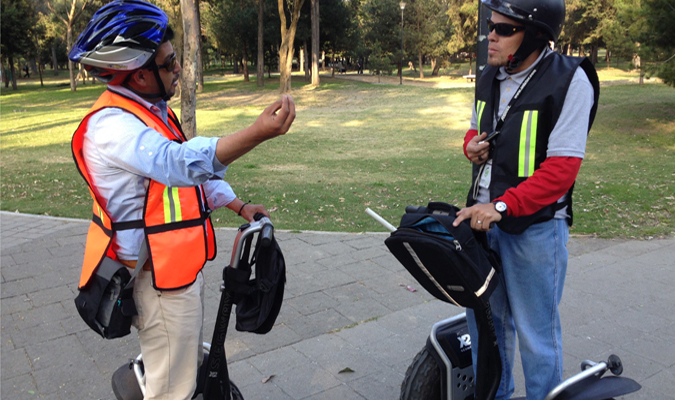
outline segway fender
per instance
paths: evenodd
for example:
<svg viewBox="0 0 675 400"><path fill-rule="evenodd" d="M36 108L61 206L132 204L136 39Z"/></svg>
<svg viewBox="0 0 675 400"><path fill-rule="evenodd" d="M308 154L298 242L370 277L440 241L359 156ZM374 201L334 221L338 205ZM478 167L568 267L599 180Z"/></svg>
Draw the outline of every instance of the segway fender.
<svg viewBox="0 0 675 400"><path fill-rule="evenodd" d="M111 384L112 382L112 388L115 395L118 400L143 400L143 394L138 383L135 373L128 363L117 369L113 374Z"/></svg>
<svg viewBox="0 0 675 400"><path fill-rule="evenodd" d="M434 325L427 341L427 349L437 362L441 370L441 395L443 400L451 400L472 398L475 391L475 382L471 351L471 340L466 322L466 314L463 313L439 322Z"/></svg>

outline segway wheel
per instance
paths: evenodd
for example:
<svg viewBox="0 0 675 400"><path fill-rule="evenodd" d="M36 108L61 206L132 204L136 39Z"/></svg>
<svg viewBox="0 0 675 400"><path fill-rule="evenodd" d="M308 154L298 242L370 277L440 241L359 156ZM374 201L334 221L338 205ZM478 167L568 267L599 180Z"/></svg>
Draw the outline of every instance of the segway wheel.
<svg viewBox="0 0 675 400"><path fill-rule="evenodd" d="M244 398L242 394L236 385L230 380L230 384L231 400L244 400Z"/></svg>
<svg viewBox="0 0 675 400"><path fill-rule="evenodd" d="M133 371L127 363L119 368L113 373L112 380L112 388L117 400L143 400L143 395L135 375Z"/></svg>
<svg viewBox="0 0 675 400"><path fill-rule="evenodd" d="M415 357L406 372L401 388L400 400L441 400L441 371L436 361L425 346Z"/></svg>

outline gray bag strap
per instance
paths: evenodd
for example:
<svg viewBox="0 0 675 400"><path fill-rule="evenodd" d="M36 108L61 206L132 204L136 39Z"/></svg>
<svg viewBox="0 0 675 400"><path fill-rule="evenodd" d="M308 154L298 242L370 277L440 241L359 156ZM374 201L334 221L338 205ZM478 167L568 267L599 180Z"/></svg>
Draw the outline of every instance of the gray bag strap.
<svg viewBox="0 0 675 400"><path fill-rule="evenodd" d="M148 258L147 244L147 240L144 235L144 238L140 247L137 262L133 272L129 281L125 287L124 290L132 287L136 276L139 274Z"/></svg>

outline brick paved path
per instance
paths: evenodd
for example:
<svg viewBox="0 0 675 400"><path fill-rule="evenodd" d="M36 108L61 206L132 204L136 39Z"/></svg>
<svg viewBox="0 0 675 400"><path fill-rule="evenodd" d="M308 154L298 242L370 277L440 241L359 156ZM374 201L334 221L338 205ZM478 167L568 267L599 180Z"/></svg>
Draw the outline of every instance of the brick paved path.
<svg viewBox="0 0 675 400"><path fill-rule="evenodd" d="M432 323L462 311L439 301L420 290L412 294L400 284L420 288L383 246L384 234L336 234L276 232L289 267L284 306L273 330L267 335L243 334L231 328L226 345L231 374L246 399L397 399L404 373L413 356L423 347ZM135 334L108 342L90 331L80 319L73 305L88 222L1 212L0 217L2 267L1 272L1 399L114 399L109 380L113 371L140 351ZM613 241L577 238L570 241L570 264L562 307L565 354L565 378L577 372L582 359L602 360L612 353L620 354L625 364L625 375L637 379L645 388L627 399L675 400L675 282L675 240ZM229 261L234 230L218 229L219 257L204 269L207 282L206 338L210 338L218 303L221 268ZM522 374L516 366L518 394L522 394ZM354 372L338 373L349 366ZM276 376L263 385L262 378Z"/></svg>

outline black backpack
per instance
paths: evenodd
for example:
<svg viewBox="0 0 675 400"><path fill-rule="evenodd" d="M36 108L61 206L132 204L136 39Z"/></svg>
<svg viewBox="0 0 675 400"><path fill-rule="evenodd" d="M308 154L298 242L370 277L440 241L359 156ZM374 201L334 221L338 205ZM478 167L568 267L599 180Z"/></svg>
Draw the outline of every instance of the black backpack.
<svg viewBox="0 0 675 400"><path fill-rule="evenodd" d="M275 238L268 247L261 244L262 236L258 236L254 252L249 261L251 238L244 244L244 250L237 269L228 266L225 270L225 283L234 293L234 304L236 304L236 330L263 334L267 333L272 329L280 310L283 301L284 287L286 279L285 275L286 271L284 257ZM255 264L255 276L251 279L251 271Z"/></svg>
<svg viewBox="0 0 675 400"><path fill-rule="evenodd" d="M498 255L489 248L486 233L471 230L470 221L465 220L457 227L452 226L459 208L446 203L430 202L427 207L421 207L409 211L402 217L400 226L384 241L390 251L413 276L430 294L443 301L459 306L473 309L479 333L475 398L481 400L494 399L498 388L502 369L500 355L489 301L489 297L499 283L497 275L501 270L501 261Z"/></svg>
<svg viewBox="0 0 675 400"><path fill-rule="evenodd" d="M464 221L457 227L452 227L458 208L447 203L430 202L427 207L420 207L414 212L404 214L399 227L385 242L390 251L413 276L430 294L443 301L467 308L474 308L483 306L497 285L497 274L500 270L501 263L497 254L489 248L486 233L471 230L468 219Z"/></svg>

